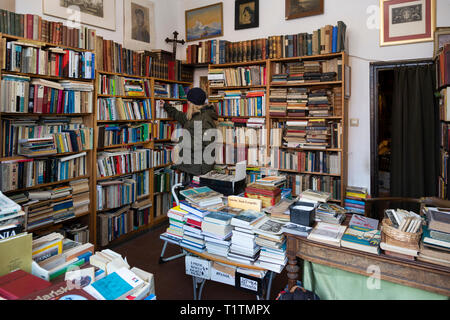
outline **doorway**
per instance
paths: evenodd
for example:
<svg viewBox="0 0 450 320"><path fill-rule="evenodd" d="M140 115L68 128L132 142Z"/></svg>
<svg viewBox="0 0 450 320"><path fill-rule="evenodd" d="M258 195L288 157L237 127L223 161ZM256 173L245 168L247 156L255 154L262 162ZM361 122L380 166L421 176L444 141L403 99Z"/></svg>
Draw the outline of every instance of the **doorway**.
<svg viewBox="0 0 450 320"><path fill-rule="evenodd" d="M370 84L371 104L370 108L371 126L371 197L374 198L391 196L390 184L391 180L391 163L392 113L394 82L394 69L398 67L406 67L432 64L434 61L427 59L415 60L379 62L370 64Z"/></svg>

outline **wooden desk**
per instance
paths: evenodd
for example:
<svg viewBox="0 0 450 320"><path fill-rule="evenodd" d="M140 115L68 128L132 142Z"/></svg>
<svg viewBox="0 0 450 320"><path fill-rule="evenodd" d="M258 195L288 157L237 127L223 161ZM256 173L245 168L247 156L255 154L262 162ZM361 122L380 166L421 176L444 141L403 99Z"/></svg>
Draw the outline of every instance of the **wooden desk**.
<svg viewBox="0 0 450 320"><path fill-rule="evenodd" d="M368 267L374 265L380 268L381 274L381 279L395 283L447 296L450 296L450 268L419 261L409 261L388 256L384 254L377 255L351 249L335 247L329 245L311 241L303 237L287 234L287 246L288 264L286 268L288 272L289 288L293 287L297 280L303 279L303 271L297 262L297 258L319 264L366 276L373 275L367 273Z"/></svg>

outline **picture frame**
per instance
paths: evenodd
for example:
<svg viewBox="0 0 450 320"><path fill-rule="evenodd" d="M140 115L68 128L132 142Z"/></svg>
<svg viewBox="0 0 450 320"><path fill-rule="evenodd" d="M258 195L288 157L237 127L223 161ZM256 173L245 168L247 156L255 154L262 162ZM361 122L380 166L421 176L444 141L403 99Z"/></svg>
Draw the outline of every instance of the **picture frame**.
<svg viewBox="0 0 450 320"><path fill-rule="evenodd" d="M185 19L186 41L189 42L196 41L223 36L223 2L218 3L193 9L187 10L185 12Z"/></svg>
<svg viewBox="0 0 450 320"><path fill-rule="evenodd" d="M239 30L251 28L259 27L259 0L235 0L235 30Z"/></svg>
<svg viewBox="0 0 450 320"><path fill-rule="evenodd" d="M69 20L73 26L77 27L80 23L105 29L115 31L116 29L116 8L115 1L107 0L42 0L43 14L46 15Z"/></svg>
<svg viewBox="0 0 450 320"><path fill-rule="evenodd" d="M436 0L380 0L380 46L398 45L422 42L434 41L434 32L436 28Z"/></svg>
<svg viewBox="0 0 450 320"><path fill-rule="evenodd" d="M319 15L324 13L324 0L285 0L285 19L288 20L306 17L310 16Z"/></svg>
<svg viewBox="0 0 450 320"><path fill-rule="evenodd" d="M154 2L147 0L124 0L124 47L136 51L145 50L149 51L155 48L155 15Z"/></svg>
<svg viewBox="0 0 450 320"><path fill-rule="evenodd" d="M450 43L450 27L439 27L435 29L434 38L434 56L436 56L439 52L442 47L443 49L443 44Z"/></svg>

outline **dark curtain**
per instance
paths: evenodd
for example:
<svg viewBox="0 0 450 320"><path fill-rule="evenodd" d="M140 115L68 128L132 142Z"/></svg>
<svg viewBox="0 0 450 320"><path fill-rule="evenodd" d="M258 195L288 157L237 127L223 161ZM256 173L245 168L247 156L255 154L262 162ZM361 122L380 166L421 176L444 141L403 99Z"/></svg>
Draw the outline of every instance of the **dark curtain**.
<svg viewBox="0 0 450 320"><path fill-rule="evenodd" d="M435 68L433 64L394 68L394 88L392 114L391 196L418 198L426 196L436 196L437 192L439 168L439 118L438 103L434 95L435 87Z"/></svg>

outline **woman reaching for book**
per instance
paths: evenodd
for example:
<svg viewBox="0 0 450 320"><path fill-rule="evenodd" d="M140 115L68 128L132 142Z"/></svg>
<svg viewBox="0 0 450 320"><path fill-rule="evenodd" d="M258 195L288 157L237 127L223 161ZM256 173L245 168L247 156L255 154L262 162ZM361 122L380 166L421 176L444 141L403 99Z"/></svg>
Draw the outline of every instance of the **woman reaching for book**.
<svg viewBox="0 0 450 320"><path fill-rule="evenodd" d="M187 95L188 105L188 109L186 113L180 111L166 102L160 102L170 118L176 120L182 127L185 130L180 138L180 144L185 137L190 135L191 144L181 144L183 148L190 147L190 157L183 157L184 148L179 155L181 163L175 166L177 170L183 171L189 175L194 176L202 175L211 171L214 167L214 161L209 161L212 159L205 159L204 154L205 149L213 141L204 139L208 129L215 129L218 116L213 105L209 105L205 104L206 98L206 94L201 88L191 88ZM195 137L195 134L201 132L201 136Z"/></svg>

